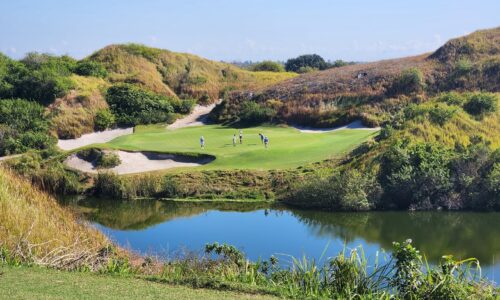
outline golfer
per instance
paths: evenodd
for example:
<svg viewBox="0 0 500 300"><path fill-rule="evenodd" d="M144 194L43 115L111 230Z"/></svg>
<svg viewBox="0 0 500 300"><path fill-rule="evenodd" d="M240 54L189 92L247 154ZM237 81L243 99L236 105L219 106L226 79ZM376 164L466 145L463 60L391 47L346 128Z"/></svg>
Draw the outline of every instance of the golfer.
<svg viewBox="0 0 500 300"><path fill-rule="evenodd" d="M200 145L203 150L205 146L205 140L203 136L201 136L200 139Z"/></svg>
<svg viewBox="0 0 500 300"><path fill-rule="evenodd" d="M261 143L264 143L264 135L261 133L259 133L259 138L260 136Z"/></svg>
<svg viewBox="0 0 500 300"><path fill-rule="evenodd" d="M265 135L264 140L265 148L268 148L269 140L270 139L266 136Z"/></svg>
<svg viewBox="0 0 500 300"><path fill-rule="evenodd" d="M240 144L242 144L243 138L243 134L242 130L239 130L239 136Z"/></svg>
<svg viewBox="0 0 500 300"><path fill-rule="evenodd" d="M232 140L234 148L235 147L237 142L237 139L236 134L233 134L233 139Z"/></svg>

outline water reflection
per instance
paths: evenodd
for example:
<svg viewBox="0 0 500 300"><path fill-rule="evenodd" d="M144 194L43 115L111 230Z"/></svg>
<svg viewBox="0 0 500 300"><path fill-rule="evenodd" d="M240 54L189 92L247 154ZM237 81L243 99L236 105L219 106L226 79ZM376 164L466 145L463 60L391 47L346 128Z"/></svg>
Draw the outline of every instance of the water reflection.
<svg viewBox="0 0 500 300"><path fill-rule="evenodd" d="M340 238L348 242L361 238L368 242L379 244L382 248L391 249L393 241L401 241L411 238L414 243L429 260L434 262L439 260L443 254L452 254L459 258L474 257L479 259L483 265L491 263L493 257L500 255L500 213L448 212L377 212L355 213L327 213L323 212L292 210L293 215L301 222L305 223L313 235L325 237Z"/></svg>
<svg viewBox="0 0 500 300"><path fill-rule="evenodd" d="M166 239L173 244L185 242L184 246L195 247L189 243L199 245L215 241L226 242L218 239L231 238L235 246L252 247L282 253L295 253L291 243L306 245L318 244L317 248L325 246L324 241L339 240L351 245L355 241L361 241L365 244L377 244L379 248L390 250L393 241L402 241L410 237L430 262L436 262L445 254L452 254L458 258L477 257L483 266L495 264L494 260L500 253L500 213L444 212L377 212L355 213L331 213L314 211L292 210L263 203L189 203L147 200L131 201L105 201L101 199L79 199L65 202L86 219L112 230L115 237L132 238L125 232L135 230L134 237L143 233L143 242L137 237L140 243L152 243L151 238ZM231 231L243 234L221 236L224 226ZM180 233L193 231L188 238ZM223 226L215 228L214 222L221 222ZM176 220L191 218L179 224ZM264 238L265 234L271 232L273 236ZM242 213L235 215L229 212Z"/></svg>

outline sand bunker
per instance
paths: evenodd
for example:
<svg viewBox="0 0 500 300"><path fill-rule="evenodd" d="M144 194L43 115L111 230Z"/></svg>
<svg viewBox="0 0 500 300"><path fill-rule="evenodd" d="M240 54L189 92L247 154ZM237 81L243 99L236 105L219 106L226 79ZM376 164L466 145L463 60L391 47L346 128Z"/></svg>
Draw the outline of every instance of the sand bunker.
<svg viewBox="0 0 500 300"><path fill-rule="evenodd" d="M185 127L205 125L209 114L215 107L219 102L206 106L196 105L193 110L190 114L183 118L178 119L173 123L166 127L169 129L177 129Z"/></svg>
<svg viewBox="0 0 500 300"><path fill-rule="evenodd" d="M58 140L58 147L63 150L71 150L79 148L85 146L98 143L105 143L110 141L117 137L125 135L132 134L134 129L132 128L122 128L103 131L85 134L78 138L74 139L62 140Z"/></svg>
<svg viewBox="0 0 500 300"><path fill-rule="evenodd" d="M361 121L358 120L344 126L332 128L315 128L307 127L295 126L293 127L297 129L301 132L306 133L323 133L335 131L348 129L365 130L377 131L381 129L380 127L371 128L369 127L364 126Z"/></svg>
<svg viewBox="0 0 500 300"><path fill-rule="evenodd" d="M108 169L96 169L95 164L79 157L75 154L70 155L64 162L68 167L87 173L98 173L98 171L111 171L117 174L128 174L182 167L196 167L210 162L215 158L209 157L196 158L192 157L148 152L137 152L115 151L121 159L122 163L116 167Z"/></svg>

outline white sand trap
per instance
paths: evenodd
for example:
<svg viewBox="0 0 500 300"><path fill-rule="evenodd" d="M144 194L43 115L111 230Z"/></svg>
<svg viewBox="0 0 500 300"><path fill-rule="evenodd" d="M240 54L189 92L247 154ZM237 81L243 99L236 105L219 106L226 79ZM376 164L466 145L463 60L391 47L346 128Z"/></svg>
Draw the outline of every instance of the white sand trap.
<svg viewBox="0 0 500 300"><path fill-rule="evenodd" d="M364 126L361 121L358 120L344 126L332 128L315 128L307 127L295 126L293 127L297 129L301 132L306 133L323 133L335 131L348 129L363 130L377 131L381 129L380 127L371 128L369 127Z"/></svg>
<svg viewBox="0 0 500 300"><path fill-rule="evenodd" d="M205 125L209 114L215 107L220 101L207 106L196 105L193 110L190 114L182 118L178 119L173 123L167 126L168 129L176 129L185 127Z"/></svg>
<svg viewBox="0 0 500 300"><path fill-rule="evenodd" d="M105 143L110 141L117 137L125 135L132 134L133 132L133 127L128 128L108 130L86 134L85 134L78 138L74 139L58 140L58 147L63 150L71 150L79 148L85 146L97 143Z"/></svg>
<svg viewBox="0 0 500 300"><path fill-rule="evenodd" d="M128 174L182 167L196 167L208 163L214 159L212 158L192 158L168 154L161 154L149 152L137 152L115 151L119 156L122 162L121 164L116 167L108 169L96 169L93 163L80 158L75 154L70 155L64 162L68 167L87 173L98 173L98 171L111 171L117 174Z"/></svg>

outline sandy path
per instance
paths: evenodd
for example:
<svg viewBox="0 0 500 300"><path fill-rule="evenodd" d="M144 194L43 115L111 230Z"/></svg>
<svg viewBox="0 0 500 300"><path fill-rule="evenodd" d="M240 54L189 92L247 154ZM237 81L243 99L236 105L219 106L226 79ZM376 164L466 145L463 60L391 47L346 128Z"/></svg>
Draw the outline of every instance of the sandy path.
<svg viewBox="0 0 500 300"><path fill-rule="evenodd" d="M200 126L205 124L207 120L209 114L215 107L220 101L207 106L196 105L191 113L183 118L178 119L173 123L167 126L168 129L175 129L192 126Z"/></svg>
<svg viewBox="0 0 500 300"><path fill-rule="evenodd" d="M109 130L85 134L78 138L74 139L62 140L58 140L58 147L63 150L71 150L79 148L85 146L97 143L105 143L110 141L117 137L124 135L133 134L133 129L131 126L130 128L116 129Z"/></svg>
<svg viewBox="0 0 500 300"><path fill-rule="evenodd" d="M294 128L298 129L300 132L305 133L322 133L331 132L335 131L348 129L363 130L377 131L381 129L380 127L371 128L369 127L364 126L361 121L358 120L344 126L332 128L314 128L308 127L294 126Z"/></svg>
<svg viewBox="0 0 500 300"><path fill-rule="evenodd" d="M207 163L212 160L207 158L197 160L189 159L175 156L175 155L151 153L145 152L136 152L116 151L120 158L122 163L116 167L109 169L102 169L102 171L111 171L117 174L128 174L145 172L180 167L196 167ZM67 158L64 162L67 166L80 171L88 173L97 173L98 171L91 162L79 158L75 153Z"/></svg>

